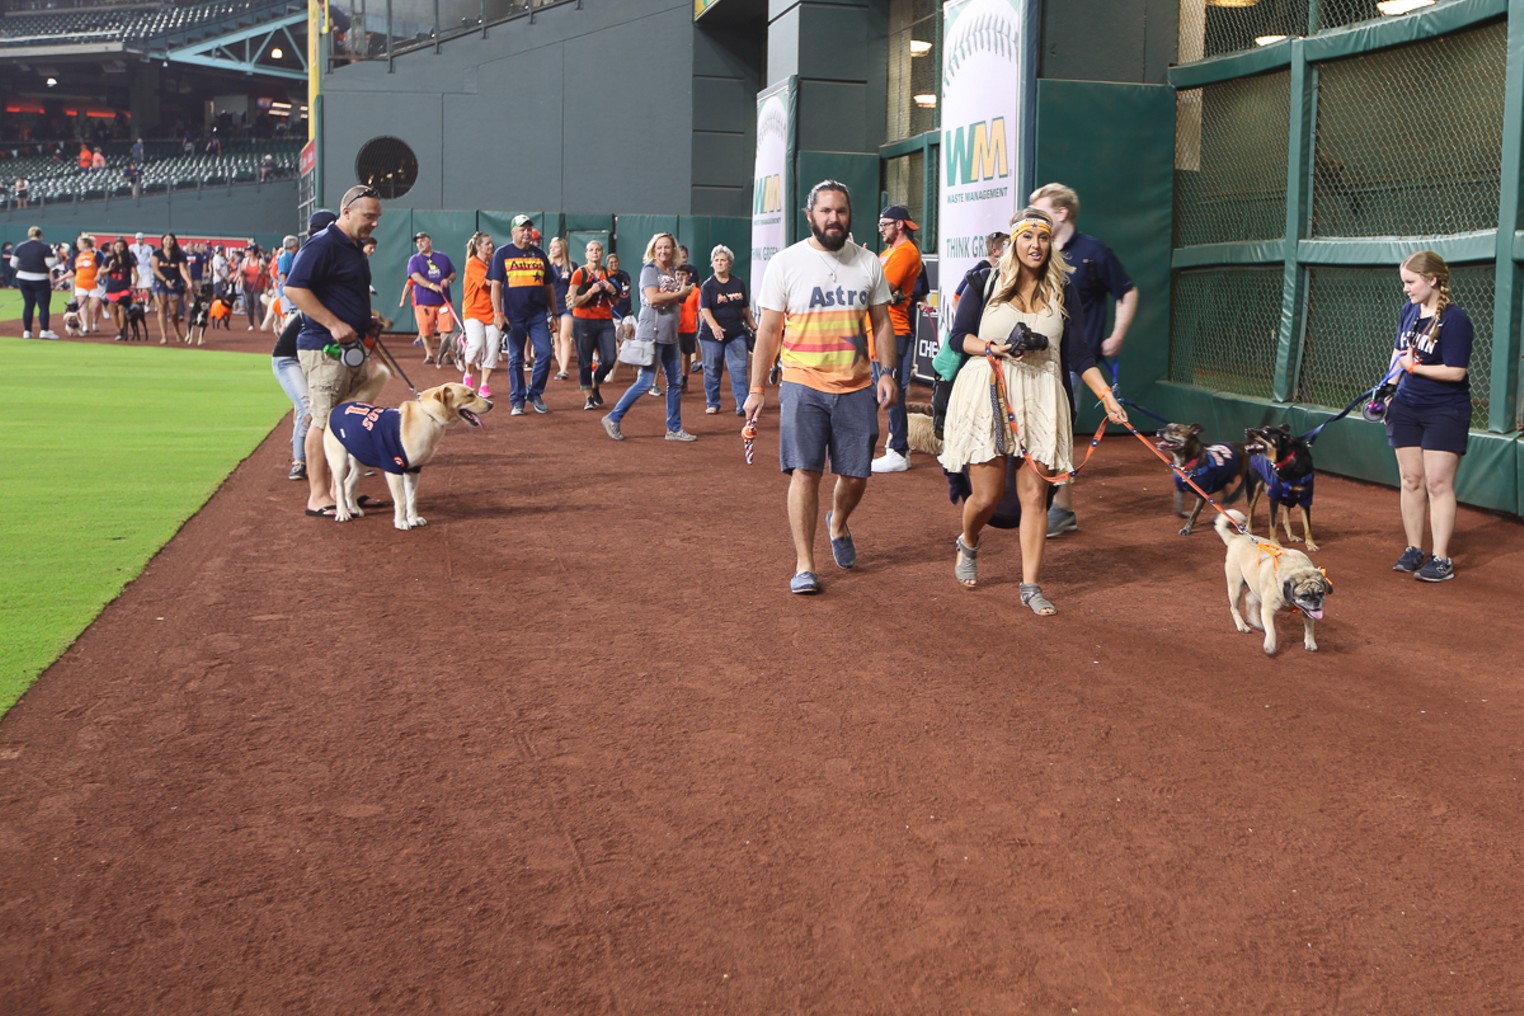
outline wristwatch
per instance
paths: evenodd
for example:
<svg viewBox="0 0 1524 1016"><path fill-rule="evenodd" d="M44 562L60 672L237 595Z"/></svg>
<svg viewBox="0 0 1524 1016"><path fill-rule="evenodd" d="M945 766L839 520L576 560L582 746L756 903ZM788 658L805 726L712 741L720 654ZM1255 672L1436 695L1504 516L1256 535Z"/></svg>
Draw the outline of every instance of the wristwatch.
<svg viewBox="0 0 1524 1016"><path fill-rule="evenodd" d="M885 370L881 370L881 374L886 375L892 379L896 384L900 384L900 372L898 367L892 367Z"/></svg>

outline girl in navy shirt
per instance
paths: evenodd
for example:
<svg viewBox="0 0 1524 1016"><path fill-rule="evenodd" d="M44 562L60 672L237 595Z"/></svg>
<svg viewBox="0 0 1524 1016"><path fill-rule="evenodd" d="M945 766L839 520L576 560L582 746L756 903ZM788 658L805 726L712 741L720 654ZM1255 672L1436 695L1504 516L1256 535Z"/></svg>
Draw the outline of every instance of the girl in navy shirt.
<svg viewBox="0 0 1524 1016"><path fill-rule="evenodd" d="M1467 445L1472 407L1467 373L1473 342L1473 326L1464 310L1451 302L1448 265L1438 254L1424 249L1404 259L1398 271L1410 303L1402 311L1391 361L1399 380L1384 416L1390 446L1394 448L1401 478L1400 505L1407 546L1393 568L1427 582L1443 582L1455 577L1448 546L1454 527L1456 508L1454 478ZM1432 554L1425 554L1421 548L1426 506L1432 538Z"/></svg>

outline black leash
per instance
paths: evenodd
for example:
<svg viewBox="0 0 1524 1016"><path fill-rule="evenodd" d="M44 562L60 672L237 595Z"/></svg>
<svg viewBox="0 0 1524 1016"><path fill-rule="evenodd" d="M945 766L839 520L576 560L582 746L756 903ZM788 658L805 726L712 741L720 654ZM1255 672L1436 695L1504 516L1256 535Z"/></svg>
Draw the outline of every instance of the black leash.
<svg viewBox="0 0 1524 1016"><path fill-rule="evenodd" d="M405 371L392 353L385 346L378 335L374 340L376 348L383 354L385 360L389 361L412 393L415 399L420 397L419 391L413 384Z"/></svg>

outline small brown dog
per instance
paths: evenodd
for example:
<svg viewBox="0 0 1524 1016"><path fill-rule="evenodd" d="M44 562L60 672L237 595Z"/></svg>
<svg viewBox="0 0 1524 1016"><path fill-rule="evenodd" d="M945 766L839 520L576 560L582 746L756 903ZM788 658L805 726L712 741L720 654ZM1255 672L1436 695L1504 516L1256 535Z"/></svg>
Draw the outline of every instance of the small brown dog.
<svg viewBox="0 0 1524 1016"><path fill-rule="evenodd" d="M931 403L907 402L907 441L911 450L939 457L943 449L942 440L935 435L933 409Z"/></svg>
<svg viewBox="0 0 1524 1016"><path fill-rule="evenodd" d="M1225 574L1231 615L1238 631L1248 633L1253 628L1262 629L1265 635L1263 651L1272 656L1278 647L1274 616L1282 609L1293 609L1303 615L1305 649L1314 653L1319 649L1314 636L1314 623L1323 617L1324 598L1333 591L1327 578L1302 552L1285 548L1271 540L1258 538L1234 527L1244 525L1245 517L1240 511L1230 511L1216 519L1215 527L1227 548ZM1240 596L1244 599L1244 612L1248 614L1247 622L1239 607Z"/></svg>
<svg viewBox="0 0 1524 1016"><path fill-rule="evenodd" d="M1200 438L1203 428L1198 424L1170 423L1157 433L1156 448L1171 455L1179 470L1189 476L1192 482L1220 505L1231 504L1247 493L1252 495L1254 479L1243 444L1204 444ZM1184 537L1191 533L1206 502L1177 472L1175 476L1174 510L1177 516L1186 517L1188 522L1178 531ZM1187 493L1196 496L1195 505L1189 513L1183 510Z"/></svg>

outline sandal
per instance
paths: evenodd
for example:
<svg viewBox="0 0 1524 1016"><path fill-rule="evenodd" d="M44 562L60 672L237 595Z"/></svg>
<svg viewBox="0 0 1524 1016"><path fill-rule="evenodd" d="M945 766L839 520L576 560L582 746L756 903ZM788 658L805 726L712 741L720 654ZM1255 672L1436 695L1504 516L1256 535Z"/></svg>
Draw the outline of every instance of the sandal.
<svg viewBox="0 0 1524 1016"><path fill-rule="evenodd" d="M1050 616L1056 613L1056 607L1043 595L1040 585L1034 584L1020 583L1019 588L1021 602L1039 616Z"/></svg>
<svg viewBox="0 0 1524 1016"><path fill-rule="evenodd" d="M977 558L982 542L970 549L962 540L961 533L955 540L955 545L958 555L955 565L955 578L966 588L974 588L977 583Z"/></svg>

